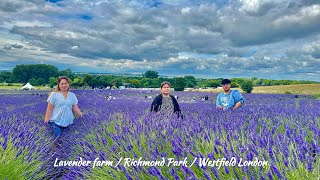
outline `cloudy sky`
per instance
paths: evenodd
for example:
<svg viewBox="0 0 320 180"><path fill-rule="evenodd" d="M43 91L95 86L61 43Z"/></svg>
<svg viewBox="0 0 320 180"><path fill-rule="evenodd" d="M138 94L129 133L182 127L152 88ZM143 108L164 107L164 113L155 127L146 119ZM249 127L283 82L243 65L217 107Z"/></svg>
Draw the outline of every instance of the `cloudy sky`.
<svg viewBox="0 0 320 180"><path fill-rule="evenodd" d="M157 70L161 75L174 76L193 75L197 77L212 78L253 77L275 79L320 80L320 0L148 0L4 0L0 0L0 70L10 70L18 64L28 64L41 63L55 65L61 69L71 68L75 72L127 73L140 74L148 70Z"/></svg>

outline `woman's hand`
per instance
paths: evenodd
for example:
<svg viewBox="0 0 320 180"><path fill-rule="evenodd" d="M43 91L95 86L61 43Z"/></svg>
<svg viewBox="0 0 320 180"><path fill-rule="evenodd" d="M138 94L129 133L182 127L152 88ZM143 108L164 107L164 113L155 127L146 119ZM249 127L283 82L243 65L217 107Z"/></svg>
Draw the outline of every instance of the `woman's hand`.
<svg viewBox="0 0 320 180"><path fill-rule="evenodd" d="M49 120L50 119L45 119L44 122L46 124L48 124Z"/></svg>
<svg viewBox="0 0 320 180"><path fill-rule="evenodd" d="M48 103L47 110L46 111L44 123L47 124L48 123L52 113L54 107L49 101Z"/></svg>

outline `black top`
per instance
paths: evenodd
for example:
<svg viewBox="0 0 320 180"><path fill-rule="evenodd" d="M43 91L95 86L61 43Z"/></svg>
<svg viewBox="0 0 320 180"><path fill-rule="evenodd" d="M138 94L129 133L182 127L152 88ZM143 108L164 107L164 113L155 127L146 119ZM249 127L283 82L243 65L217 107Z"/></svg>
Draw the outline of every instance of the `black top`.
<svg viewBox="0 0 320 180"><path fill-rule="evenodd" d="M157 96L152 103L150 111L153 112L158 112L160 109L162 104L162 100L163 98L162 94L161 94ZM174 96L170 95L169 95L172 100L174 108L174 111L173 112L178 114L178 119L179 117L183 118L183 115L182 114L178 103Z"/></svg>

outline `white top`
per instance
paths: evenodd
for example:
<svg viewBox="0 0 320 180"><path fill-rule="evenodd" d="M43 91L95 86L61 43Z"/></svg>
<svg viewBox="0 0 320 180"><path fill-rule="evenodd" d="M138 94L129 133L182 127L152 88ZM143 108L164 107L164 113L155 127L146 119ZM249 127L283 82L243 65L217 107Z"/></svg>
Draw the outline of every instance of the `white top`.
<svg viewBox="0 0 320 180"><path fill-rule="evenodd" d="M73 116L72 106L78 104L78 100L73 92L68 92L66 99L64 97L62 93L60 92L52 92L46 101L50 103L54 106L53 111L50 118L50 122L54 122L58 125L63 127L67 127L69 125L73 123L74 115Z"/></svg>

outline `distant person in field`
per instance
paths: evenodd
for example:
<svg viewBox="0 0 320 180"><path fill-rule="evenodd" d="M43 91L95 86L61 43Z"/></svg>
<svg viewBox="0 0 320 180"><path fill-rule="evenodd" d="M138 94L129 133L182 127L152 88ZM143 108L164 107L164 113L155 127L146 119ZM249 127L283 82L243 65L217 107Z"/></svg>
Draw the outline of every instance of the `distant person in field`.
<svg viewBox="0 0 320 180"><path fill-rule="evenodd" d="M151 112L159 112L169 114L169 115L175 113L179 116L177 117L183 118L179 105L176 99L173 95L170 95L170 89L171 85L170 83L165 81L166 82L162 82L160 87L161 93L161 94L156 97L152 103L151 108Z"/></svg>
<svg viewBox="0 0 320 180"><path fill-rule="evenodd" d="M221 83L223 90L224 91L219 94L218 94L216 102L216 108L225 110L228 109L236 110L237 109L244 103L244 99L240 92L237 90L231 90L231 81L228 79L223 79L221 82Z"/></svg>
<svg viewBox="0 0 320 180"><path fill-rule="evenodd" d="M69 91L70 89L70 83L68 78L64 76L58 78L58 83L56 87L56 90L52 92L49 96L47 100L48 103L44 122L48 123L54 127L54 136L59 137L62 133L65 128L72 124L74 119L74 116L73 112L78 116L82 117L82 113L78 107L78 100L75 94Z"/></svg>

